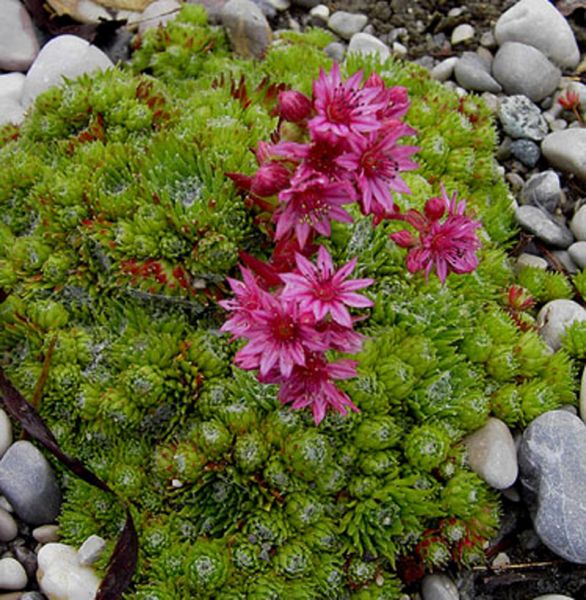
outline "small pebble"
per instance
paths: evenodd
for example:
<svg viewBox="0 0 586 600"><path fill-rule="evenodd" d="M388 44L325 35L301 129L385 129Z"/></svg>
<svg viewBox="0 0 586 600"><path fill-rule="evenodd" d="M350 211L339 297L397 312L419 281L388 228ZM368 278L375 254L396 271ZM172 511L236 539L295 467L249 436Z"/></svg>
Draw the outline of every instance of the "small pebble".
<svg viewBox="0 0 586 600"><path fill-rule="evenodd" d="M520 199L522 204L530 204L548 211L553 214L560 203L561 195L561 189L559 176L554 170L547 170L532 176L525 184L521 192ZM571 224L569 228L573 230Z"/></svg>
<svg viewBox="0 0 586 600"><path fill-rule="evenodd" d="M310 9L310 15L314 18L325 23L328 21L330 14L329 8L326 5L320 4Z"/></svg>
<svg viewBox="0 0 586 600"><path fill-rule="evenodd" d="M92 535L85 540L79 549L78 553L79 563L84 566L93 564L100 557L104 550L106 543L104 539L96 535Z"/></svg>
<svg viewBox="0 0 586 600"><path fill-rule="evenodd" d="M459 600L460 597L456 586L452 580L447 576L442 574L431 574L424 577L422 581L421 588L423 600Z"/></svg>
<svg viewBox="0 0 586 600"><path fill-rule="evenodd" d="M407 55L408 51L407 47L399 42L394 42L392 45L392 50L393 54L400 57L404 57Z"/></svg>
<svg viewBox="0 0 586 600"><path fill-rule="evenodd" d="M454 71L455 66L458 61L458 57L455 56L445 59L439 63L432 69L430 74L432 78L440 82L443 82L449 79L452 75Z"/></svg>
<svg viewBox="0 0 586 600"><path fill-rule="evenodd" d="M461 24L454 28L451 37L451 43L454 47L459 44L468 42L474 39L475 34L475 30L471 25L467 24Z"/></svg>
<svg viewBox="0 0 586 600"><path fill-rule="evenodd" d="M527 205L521 206L516 210L516 217L519 224L524 229L535 235L546 243L559 248L566 249L573 243L574 239L570 230L566 227L555 222L548 213L536 207Z"/></svg>
<svg viewBox="0 0 586 600"><path fill-rule="evenodd" d="M572 259L569 254L567 250L553 250L552 253L558 260L567 271L571 274L576 274L578 271L578 267Z"/></svg>
<svg viewBox="0 0 586 600"><path fill-rule="evenodd" d="M502 88L494 79L490 73L490 63L474 52L464 52L456 64L454 70L455 79L463 88L473 91L499 93Z"/></svg>
<svg viewBox="0 0 586 600"><path fill-rule="evenodd" d="M507 554L503 552L499 552L496 556L492 562L492 567L496 569L502 568L507 566L511 564L511 559Z"/></svg>
<svg viewBox="0 0 586 600"><path fill-rule="evenodd" d="M350 40L354 34L358 33L366 26L368 19L367 15L351 13L344 11L335 11L330 17L328 21L328 27L335 33L345 40Z"/></svg>
<svg viewBox="0 0 586 600"><path fill-rule="evenodd" d="M54 543L59 541L60 538L59 533L59 525L48 524L50 525L44 525L37 527L32 531L32 535L36 541L42 544Z"/></svg>
<svg viewBox="0 0 586 600"><path fill-rule="evenodd" d="M20 102L26 77L23 73L18 72L14 72L0 75L0 98L8 98L16 102Z"/></svg>
<svg viewBox="0 0 586 600"><path fill-rule="evenodd" d="M8 124L19 125L24 121L25 116L25 112L20 103L10 98L0 98L0 126Z"/></svg>
<svg viewBox="0 0 586 600"><path fill-rule="evenodd" d="M495 56L492 66L492 75L500 83L507 94L522 94L536 102L540 101L555 91L561 79L561 71L546 58L540 51L533 47L515 42L505 42L499 49Z"/></svg>
<svg viewBox="0 0 586 600"><path fill-rule="evenodd" d="M346 47L343 43L337 42L333 42L329 44L324 48L325 54L330 57L334 61L339 63L343 60L346 53Z"/></svg>
<svg viewBox="0 0 586 600"><path fill-rule="evenodd" d="M23 4L17 0L0 0L0 46L0 69L8 71L26 71L30 66L39 52L39 46L31 19Z"/></svg>
<svg viewBox="0 0 586 600"><path fill-rule="evenodd" d="M21 600L46 600L46 597L42 594L38 592L34 591L30 591L32 592L27 592L22 595L20 599Z"/></svg>
<svg viewBox="0 0 586 600"><path fill-rule="evenodd" d="M485 31L481 36L479 41L482 46L489 49L493 49L497 47L497 42L492 31Z"/></svg>
<svg viewBox="0 0 586 600"><path fill-rule="evenodd" d="M586 320L586 310L579 304L571 300L562 299L558 299L546 303L539 311L536 324L539 332L542 337L551 348L556 351L561 347L561 343L566 330L572 323Z"/></svg>
<svg viewBox="0 0 586 600"><path fill-rule="evenodd" d="M13 548L14 556L20 563L24 568L28 578L34 580L37 569L37 556L35 552L24 546L17 546Z"/></svg>
<svg viewBox="0 0 586 600"><path fill-rule="evenodd" d="M12 427L10 420L4 410L0 409L0 457L3 456L6 451L11 444L13 440Z"/></svg>
<svg viewBox="0 0 586 600"><path fill-rule="evenodd" d="M539 146L533 141L525 139L520 139L512 141L510 148L512 155L516 157L521 163L530 168L532 168L538 163L541 153Z"/></svg>
<svg viewBox="0 0 586 600"><path fill-rule="evenodd" d="M574 243L568 248L568 252L570 256L574 262L580 269L584 269L586 266L586 241L579 241Z"/></svg>
<svg viewBox="0 0 586 600"><path fill-rule="evenodd" d="M543 270L547 270L548 264L546 260L542 257L526 253L522 253L517 259L516 264L517 268L519 269L526 266L532 267L539 268Z"/></svg>
<svg viewBox="0 0 586 600"><path fill-rule="evenodd" d="M547 123L541 113L540 108L523 95L514 95L507 97L502 97L499 102L498 113L499 119L506 133L513 138L524 138L536 141L541 141L546 137L548 130Z"/></svg>
<svg viewBox="0 0 586 600"><path fill-rule="evenodd" d="M241 56L248 58L262 58L272 40L272 32L267 20L260 8L250 0L229 0L223 8L221 14L221 21L226 30L234 51Z"/></svg>
<svg viewBox="0 0 586 600"><path fill-rule="evenodd" d="M555 594L545 594L547 595L543 595L533 598L533 600L574 600L574 598L565 595Z"/></svg>
<svg viewBox="0 0 586 600"><path fill-rule="evenodd" d="M138 33L143 34L150 29L154 29L175 19L177 16L181 6L176 0L156 0L148 5L142 14L138 27Z"/></svg>
<svg viewBox="0 0 586 600"><path fill-rule="evenodd" d="M372 35L365 33L355 33L352 37L349 43L347 52L348 54L356 53L364 55L374 55L382 62L386 61L390 55L390 50L385 44Z"/></svg>
<svg viewBox="0 0 586 600"><path fill-rule="evenodd" d="M28 579L26 573L22 565L15 558L2 558L0 561L0 589L7 590L20 590L27 586Z"/></svg>
<svg viewBox="0 0 586 600"><path fill-rule="evenodd" d="M542 143L541 148L544 156L550 163L553 167L573 174L582 180L586 182L586 129L576 128L572 128L566 130L553 132L546 136Z"/></svg>
<svg viewBox="0 0 586 600"><path fill-rule="evenodd" d="M586 205L583 205L575 214L570 223L570 228L574 234L577 240L582 241L586 241Z"/></svg>
<svg viewBox="0 0 586 600"><path fill-rule="evenodd" d="M18 527L16 522L10 513L5 510L0 508L0 542L8 542L13 540L18 534Z"/></svg>
<svg viewBox="0 0 586 600"><path fill-rule="evenodd" d="M484 426L466 437L464 441L469 466L475 473L492 487L500 490L505 489L513 485L517 477L518 471L516 447L511 432L505 423L495 418L490 418Z"/></svg>

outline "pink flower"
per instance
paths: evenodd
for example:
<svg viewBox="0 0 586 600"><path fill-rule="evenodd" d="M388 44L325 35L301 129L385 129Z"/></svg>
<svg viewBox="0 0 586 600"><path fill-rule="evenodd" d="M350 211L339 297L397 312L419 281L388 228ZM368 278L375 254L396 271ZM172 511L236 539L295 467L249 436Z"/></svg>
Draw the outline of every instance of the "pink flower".
<svg viewBox="0 0 586 600"><path fill-rule="evenodd" d="M302 311L296 303L288 302L267 294L263 307L252 312L251 317L252 322L241 335L249 340L248 344L235 355L235 364L245 370L259 369L261 376L267 375L274 367L285 377L289 377L295 365L305 366L306 351L323 351L327 349L323 340L314 327L314 319L312 314L306 311Z"/></svg>
<svg viewBox="0 0 586 600"><path fill-rule="evenodd" d="M219 331L232 333L236 337L242 336L254 322L253 313L257 310L267 306L267 300L270 296L267 292L259 287L257 282L253 275L248 269L241 267L241 271L244 281L239 281L228 277L228 281L235 295L235 298L218 302L223 308L234 313L225 323Z"/></svg>
<svg viewBox="0 0 586 600"><path fill-rule="evenodd" d="M448 273L453 272L459 274L472 272L478 265L477 251L481 245L475 231L482 225L465 215L465 201L457 202L455 192L449 200L442 185L442 197L428 200L423 214L413 209L402 215L397 215L391 218L405 221L419 232L418 240L405 229L389 236L400 246L410 248L407 257L407 267L411 274L424 269L427 278L434 268L441 282L445 283ZM444 222L440 221L447 209L447 216Z"/></svg>
<svg viewBox="0 0 586 600"><path fill-rule="evenodd" d="M362 136L352 136L348 139L351 150L338 158L337 163L341 166L354 172L357 187L361 194L360 201L362 210L364 214L392 213L395 209L391 190L403 193L410 193L409 188L399 175L400 171L416 169L418 165L408 158L419 149L411 146L400 146L396 143L399 138L405 135L411 135L415 133L413 129L398 121L394 121L378 132Z"/></svg>
<svg viewBox="0 0 586 600"><path fill-rule="evenodd" d="M329 182L327 178L321 176L295 182L292 186L279 194L279 198L283 203L274 214L274 219L277 224L275 237L278 241L294 231L301 249L304 247L311 231L315 230L319 234L329 236L331 232L330 220L334 220L347 223L352 222L351 216L341 206L350 203L356 198L352 188L347 182Z"/></svg>
<svg viewBox="0 0 586 600"><path fill-rule="evenodd" d="M281 383L278 395L280 401L284 404L291 403L294 409L311 408L316 426L321 422L330 408L346 415L348 409L359 412L357 408L346 394L337 388L333 381L347 379L356 376L356 361L344 360L328 363L323 353L307 353L306 366L296 366L293 370L291 376Z"/></svg>
<svg viewBox="0 0 586 600"><path fill-rule="evenodd" d="M250 191L255 194L262 197L268 197L278 193L288 186L291 178L291 172L285 166L278 162L270 161L261 165L254 176L252 180Z"/></svg>
<svg viewBox="0 0 586 600"><path fill-rule="evenodd" d="M332 320L328 320L317 324L316 329L322 337L324 343L330 349L349 354L355 354L361 351L365 336L355 331L351 328L345 327ZM353 322L359 319L354 318Z"/></svg>
<svg viewBox="0 0 586 600"><path fill-rule="evenodd" d="M378 94L378 88L359 88L362 77L362 72L357 72L344 83L341 80L339 66L335 62L329 76L321 69L318 80L314 82L313 87L314 106L317 116L311 119L308 123L311 133L318 133L331 132L338 136L345 136L351 133L375 131L381 125L376 115L377 111L384 108L383 102L373 102Z"/></svg>
<svg viewBox="0 0 586 600"><path fill-rule="evenodd" d="M310 116L312 109L312 104L310 99L300 92L293 90L288 90L283 92L279 93L278 98L277 113L283 120L295 123L301 122Z"/></svg>
<svg viewBox="0 0 586 600"><path fill-rule="evenodd" d="M301 254L296 253L296 262L299 273L280 274L286 284L281 297L298 303L301 309L311 310L317 321L321 321L329 313L336 322L345 327L352 327L352 318L346 306L361 308L371 307L374 303L366 297L355 292L372 284L373 279L366 279L346 280L356 266L356 257L338 270L334 272L334 266L330 255L323 245L318 249L317 267Z"/></svg>
<svg viewBox="0 0 586 600"><path fill-rule="evenodd" d="M284 157L299 163L295 173L295 178L305 179L317 175L323 175L332 180L343 180L349 178L348 170L337 164L336 159L349 149L348 144L345 139L326 132L314 134L310 143L304 144L293 142L282 142L274 146L274 151Z"/></svg>
<svg viewBox="0 0 586 600"><path fill-rule="evenodd" d="M382 104L384 106L377 111L377 118L382 122L392 119L398 119L406 114L409 107L408 93L406 88L400 86L396 86L389 88L386 87L381 77L374 71L364 84L364 88L374 88L378 89L378 94L374 98L374 102Z"/></svg>

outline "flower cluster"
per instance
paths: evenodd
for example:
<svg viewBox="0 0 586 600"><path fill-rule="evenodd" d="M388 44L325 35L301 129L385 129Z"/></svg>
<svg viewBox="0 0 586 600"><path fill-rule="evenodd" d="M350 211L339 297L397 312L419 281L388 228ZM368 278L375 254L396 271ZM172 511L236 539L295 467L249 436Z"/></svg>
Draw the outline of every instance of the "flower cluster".
<svg viewBox="0 0 586 600"><path fill-rule="evenodd" d="M400 139L417 133L401 120L410 106L405 87L387 87L375 72L363 84L361 71L343 82L336 63L328 75L323 70L313 85L312 99L292 89L279 93L276 111L280 121L270 143L260 142L255 152L259 167L254 175L227 173L236 185L247 192L249 205L256 205L268 218L264 219L275 246L269 264L247 256L246 262L259 277L242 267L243 281L228 280L236 297L220 304L232 313L222 330L249 341L236 355L236 364L246 370L259 370L260 381L280 384L279 400L296 408L311 407L317 424L322 420L329 406L345 414L347 408L358 410L332 381L355 376L355 363L346 359L329 363L325 354L329 349L353 354L361 349L362 336L353 330L353 319L347 307L365 308L373 304L355 291L373 283L371 279L346 280L355 267L356 258L335 272L331 257L324 247L313 244L317 235L330 236L332 221L353 222L345 206L357 202L363 215L372 215L375 226L385 219L401 219L419 231L418 241L408 230L390 235L397 244L410 249L406 264L411 273L423 269L428 276L433 267L443 283L449 272L463 273L472 271L478 263L475 253L479 246L475 231L479 224L464 215L465 204L454 195L450 201L442 187L442 197L428 200L424 215L412 209L403 214L394 201L394 193L411 193L400 172L418 168L411 157L419 148L399 143ZM308 259L317 251L317 265Z"/></svg>
<svg viewBox="0 0 586 600"><path fill-rule="evenodd" d="M295 254L296 270L277 275L282 285L263 287L248 268L241 268L243 281L228 279L235 297L219 303L232 314L221 329L249 342L235 356L236 365L245 370L259 370L259 381L280 384L279 398L282 403L291 403L294 408L311 407L316 424L320 423L330 407L346 415L347 409L358 410L347 395L336 387L334 380L347 379L356 375L356 362L345 359L329 362L325 353L330 350L352 353L361 350L362 336L353 330L353 319L347 307L363 308L372 306L372 301L357 292L374 282L370 279L348 279L357 264L355 258L336 271L331 256L324 247L320 245L316 265L299 253Z"/></svg>

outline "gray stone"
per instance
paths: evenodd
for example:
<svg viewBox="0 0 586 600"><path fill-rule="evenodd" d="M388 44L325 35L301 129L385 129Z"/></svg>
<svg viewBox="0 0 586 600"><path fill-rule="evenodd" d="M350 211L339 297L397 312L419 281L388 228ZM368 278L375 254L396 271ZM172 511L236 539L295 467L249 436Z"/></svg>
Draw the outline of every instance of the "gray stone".
<svg viewBox="0 0 586 600"><path fill-rule="evenodd" d="M7 557L0 559L0 589L7 590L21 590L27 585L28 579L25 571L22 565L14 558Z"/></svg>
<svg viewBox="0 0 586 600"><path fill-rule="evenodd" d="M524 185L521 191L520 198L521 203L533 205L548 211L553 214L560 203L561 195L561 188L558 174L552 170L548 170L533 175Z"/></svg>
<svg viewBox="0 0 586 600"><path fill-rule="evenodd" d="M570 223L570 228L574 234L577 240L582 241L586 241L586 205L582 205L574 215Z"/></svg>
<svg viewBox="0 0 586 600"><path fill-rule="evenodd" d="M39 51L39 46L30 17L22 3L17 0L0 0L0 69L8 71L26 71L33 62Z"/></svg>
<svg viewBox="0 0 586 600"><path fill-rule="evenodd" d="M337 42L332 42L325 47L324 51L326 55L336 62L340 63L344 58L346 51L346 47L343 43Z"/></svg>
<svg viewBox="0 0 586 600"><path fill-rule="evenodd" d="M85 566L95 563L102 554L106 545L106 541L98 535L92 535L85 540L78 551L78 556L80 565Z"/></svg>
<svg viewBox="0 0 586 600"><path fill-rule="evenodd" d="M580 389L579 396L579 413L582 420L586 422L586 365L582 372Z"/></svg>
<svg viewBox="0 0 586 600"><path fill-rule="evenodd" d="M10 513L5 510L0 508L0 542L8 542L13 540L17 536L18 532L18 527L16 522Z"/></svg>
<svg viewBox="0 0 586 600"><path fill-rule="evenodd" d="M310 14L312 18L317 20L325 24L328 20L330 15L330 11L327 5L322 4L318 4L310 10Z"/></svg>
<svg viewBox="0 0 586 600"><path fill-rule="evenodd" d="M566 227L557 223L544 211L536 207L527 205L521 206L516 210L516 217L518 222L522 228L537 236L540 239L553 246L566 249L573 243L574 239L570 230Z"/></svg>
<svg viewBox="0 0 586 600"><path fill-rule="evenodd" d="M497 43L492 31L485 31L481 36L479 41L480 41L481 46L489 49L493 49L497 47Z"/></svg>
<svg viewBox="0 0 586 600"><path fill-rule="evenodd" d="M555 594L546 594L533 598L533 600L574 600L573 598L565 595Z"/></svg>
<svg viewBox="0 0 586 600"><path fill-rule="evenodd" d="M571 274L575 274L578 272L578 268L570 256L567 250L553 250L552 253L558 260L565 269Z"/></svg>
<svg viewBox="0 0 586 600"><path fill-rule="evenodd" d="M513 141L510 148L511 154L527 167L532 168L536 165L539 160L541 153L539 146L533 141L526 139L519 139Z"/></svg>
<svg viewBox="0 0 586 600"><path fill-rule="evenodd" d="M569 172L586 182L586 129L578 128L573 128L551 133L543 140L541 148L543 154L552 166L561 170Z"/></svg>
<svg viewBox="0 0 586 600"><path fill-rule="evenodd" d="M459 600L460 597L456 586L452 580L447 575L439 574L430 574L432 575L427 575L423 578L421 588L423 600Z"/></svg>
<svg viewBox="0 0 586 600"><path fill-rule="evenodd" d="M443 82L449 79L452 75L454 71L455 66L459 59L458 57L454 56L443 60L435 66L433 68L430 73L431 77L439 82Z"/></svg>
<svg viewBox="0 0 586 600"><path fill-rule="evenodd" d="M544 55L563 68L575 68L579 61L580 53L573 32L565 19L557 10L554 5L546 0L522 0L501 15L495 26L495 37L500 45L508 41L519 42L532 46L540 50Z"/></svg>
<svg viewBox="0 0 586 600"><path fill-rule="evenodd" d="M461 24L456 26L452 32L451 39L451 43L453 46L473 40L475 35L475 30L471 25L467 24Z"/></svg>
<svg viewBox="0 0 586 600"><path fill-rule="evenodd" d="M386 61L390 55L390 51L388 46L372 35L365 33L355 33L352 37L349 43L347 52L348 54L356 53L364 55L374 55L382 62Z"/></svg>
<svg viewBox="0 0 586 600"><path fill-rule="evenodd" d="M498 93L501 91L501 87L490 74L490 63L474 52L464 52L456 64L454 70L455 79L460 85L466 89L474 91Z"/></svg>
<svg viewBox="0 0 586 600"><path fill-rule="evenodd" d="M546 303L540 310L537 316L536 324L540 335L553 351L557 351L560 347L567 328L575 322L581 322L586 320L586 310L579 304L571 300L562 299L558 299Z"/></svg>
<svg viewBox="0 0 586 600"><path fill-rule="evenodd" d="M525 266L537 268L544 270L547 270L548 264L546 260L542 257L526 253L522 253L517 259L516 264L516 269L519 270Z"/></svg>
<svg viewBox="0 0 586 600"><path fill-rule="evenodd" d="M58 542L60 538L59 533L59 526L50 524L48 525L44 525L37 527L32 531L32 535L35 540L41 544L45 544Z"/></svg>
<svg viewBox="0 0 586 600"><path fill-rule="evenodd" d="M50 40L42 49L27 73L23 93L22 104L27 108L39 94L54 86L63 84L63 78L73 79L85 73L107 69L113 66L112 62L99 48L76 36L70 35L60 35Z"/></svg>
<svg viewBox="0 0 586 600"><path fill-rule="evenodd" d="M400 57L404 57L407 55L408 51L407 47L399 42L393 42L392 46L392 50L393 54ZM421 63L419 63L423 66L425 65Z"/></svg>
<svg viewBox="0 0 586 600"><path fill-rule="evenodd" d="M16 102L20 102L22 95L24 84L26 78L24 74L19 72L14 72L0 75L0 99L7 98L15 101Z"/></svg>
<svg viewBox="0 0 586 600"><path fill-rule="evenodd" d="M20 598L20 600L46 600L45 596L39 592L33 591L29 592L27 592L23 594Z"/></svg>
<svg viewBox="0 0 586 600"><path fill-rule="evenodd" d="M4 454L13 441L12 426L10 421L7 415L3 409L0 409L0 457Z"/></svg>
<svg viewBox="0 0 586 600"><path fill-rule="evenodd" d="M484 426L466 437L464 441L468 463L471 469L481 478L492 487L499 490L505 489L513 485L518 475L517 453L512 434L506 424L497 418L490 418Z"/></svg>
<svg viewBox="0 0 586 600"><path fill-rule="evenodd" d="M328 21L328 27L335 33L345 40L350 40L354 34L358 33L366 26L368 19L367 15L345 12L347 11L335 11L330 17Z"/></svg>
<svg viewBox="0 0 586 600"><path fill-rule="evenodd" d="M202 5L206 10L208 17L209 22L213 24L217 24L221 23L221 16L223 8L227 4L228 0L186 0L191 4L195 4Z"/></svg>
<svg viewBox="0 0 586 600"><path fill-rule="evenodd" d="M176 18L181 6L176 0L157 0L147 6L143 13L137 29L141 35L150 29L156 28L169 22Z"/></svg>
<svg viewBox="0 0 586 600"><path fill-rule="evenodd" d="M221 17L221 22L226 29L232 46L235 52L244 57L254 57L259 58L263 57L272 39L272 32L266 18L259 7L249 0L229 0L222 10Z"/></svg>
<svg viewBox="0 0 586 600"><path fill-rule="evenodd" d="M37 554L25 546L13 546L14 556L24 568L28 578L34 580L38 564L36 555Z"/></svg>
<svg viewBox="0 0 586 600"><path fill-rule="evenodd" d="M524 95L513 95L513 96L501 98L498 109L498 116L505 132L513 138L524 138L539 141L544 139L548 132L547 122L542 115L540 109Z"/></svg>
<svg viewBox="0 0 586 600"><path fill-rule="evenodd" d="M24 121L25 115L24 107L16 101L10 98L0 98L0 126L8 124L19 125Z"/></svg>
<svg viewBox="0 0 586 600"><path fill-rule="evenodd" d="M495 56L492 66L492 73L495 79L500 83L507 94L522 94L536 102L540 101L555 91L561 79L561 71L554 65L537 49L527 45L515 42L506 42L499 49Z"/></svg>
<svg viewBox="0 0 586 600"><path fill-rule="evenodd" d="M499 101L498 96L492 93L488 92L482 92L481 97L491 112L491 113L496 114L498 109Z"/></svg>
<svg viewBox="0 0 586 600"><path fill-rule="evenodd" d="M49 523L55 520L59 513L61 504L61 497L60 490L51 466L40 451L28 441L16 441L6 452L0 461L0 492L8 499L17 515L28 524L35 525Z"/></svg>
<svg viewBox="0 0 586 600"><path fill-rule="evenodd" d="M525 431L519 449L520 479L524 489L536 532L544 544L554 553L571 562L586 564L586 504L584 493L586 486L586 424L579 418L565 411L555 410L544 414L536 418Z"/></svg>
<svg viewBox="0 0 586 600"><path fill-rule="evenodd" d="M320 0L292 0L292 4L295 5L299 6L306 9L310 9L320 4Z"/></svg>
<svg viewBox="0 0 586 600"><path fill-rule="evenodd" d="M568 252L570 256L575 263L580 269L584 269L586 266L586 241L579 241L574 243L568 248Z"/></svg>

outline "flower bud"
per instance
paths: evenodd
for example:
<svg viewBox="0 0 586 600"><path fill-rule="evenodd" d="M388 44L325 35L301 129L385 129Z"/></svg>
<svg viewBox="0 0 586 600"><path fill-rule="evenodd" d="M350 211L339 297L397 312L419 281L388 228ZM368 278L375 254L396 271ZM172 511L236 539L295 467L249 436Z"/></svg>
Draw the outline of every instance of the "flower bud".
<svg viewBox="0 0 586 600"><path fill-rule="evenodd" d="M274 195L287 187L290 181L290 171L280 163L276 162L269 162L262 165L256 173L252 181L251 192L262 197L266 197Z"/></svg>
<svg viewBox="0 0 586 600"><path fill-rule="evenodd" d="M278 99L278 106L277 111L279 116L284 120L296 123L308 118L312 109L312 104L310 99L300 92L293 90L289 90L279 93Z"/></svg>
<svg viewBox="0 0 586 600"><path fill-rule="evenodd" d="M446 204L443 198L435 197L429 199L426 203L424 209L425 215L430 219L435 221L440 219L444 215L446 208Z"/></svg>
<svg viewBox="0 0 586 600"><path fill-rule="evenodd" d="M397 245L403 248L410 248L416 245L416 241L415 238L411 232L407 230L401 230L401 231L391 234L390 237Z"/></svg>

